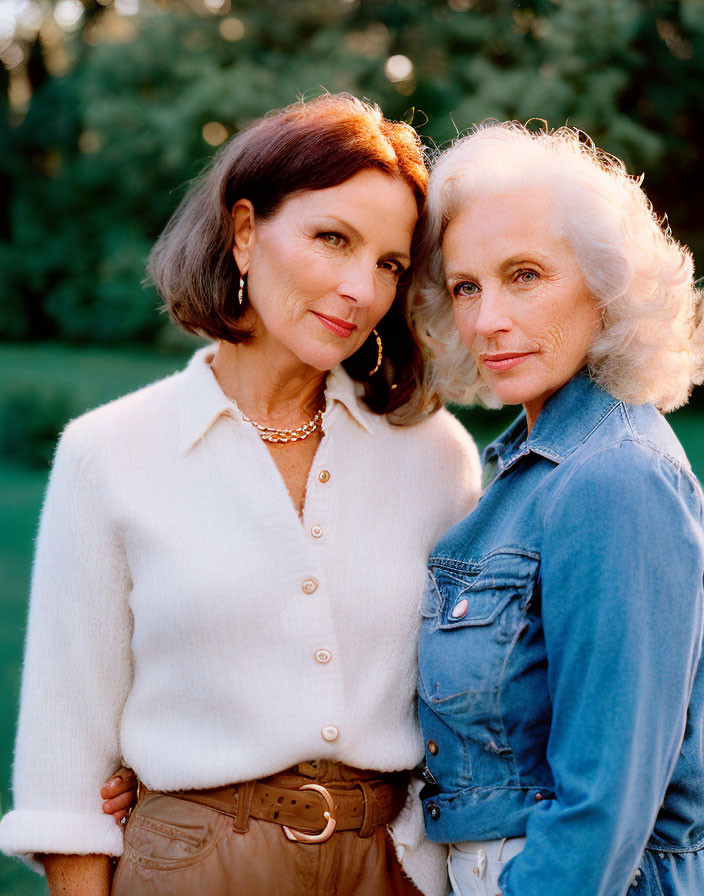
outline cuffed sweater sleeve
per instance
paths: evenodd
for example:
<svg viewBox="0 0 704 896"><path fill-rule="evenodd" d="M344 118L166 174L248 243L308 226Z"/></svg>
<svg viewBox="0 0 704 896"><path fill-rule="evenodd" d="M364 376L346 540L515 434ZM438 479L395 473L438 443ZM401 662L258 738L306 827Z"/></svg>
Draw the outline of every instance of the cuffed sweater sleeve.
<svg viewBox="0 0 704 896"><path fill-rule="evenodd" d="M685 730L688 703L702 640L702 561L701 508L692 482L685 473L642 445L626 442L588 457L573 474L549 511L541 564L541 606L548 663L548 683L553 712L547 757L555 779L555 797L535 807L528 823L526 848L505 869L500 881L505 896L623 896L650 835L680 750Z"/></svg>
<svg viewBox="0 0 704 896"><path fill-rule="evenodd" d="M120 763L119 726L121 711L131 683L131 616L128 605L130 577L117 526L109 509L108 490L80 420L66 428L58 446L41 517L34 563L13 779L14 807L0 822L0 848L37 866L34 853L97 854L120 855L122 850L122 832L101 809L100 787Z"/></svg>

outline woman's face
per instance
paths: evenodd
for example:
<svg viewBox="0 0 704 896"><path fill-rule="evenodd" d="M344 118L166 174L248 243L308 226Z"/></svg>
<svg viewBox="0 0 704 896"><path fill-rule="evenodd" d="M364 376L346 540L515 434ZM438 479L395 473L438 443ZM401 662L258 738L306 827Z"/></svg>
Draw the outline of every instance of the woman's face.
<svg viewBox="0 0 704 896"><path fill-rule="evenodd" d="M600 317L570 245L554 233L555 212L550 199L543 192L536 190L523 193L501 195L472 201L453 218L445 232L442 247L446 283L453 300L455 322L464 343L473 356L483 381L504 404L524 404L530 429L547 398L571 378L586 362L587 352L600 324Z"/></svg>
<svg viewBox="0 0 704 896"><path fill-rule="evenodd" d="M247 272L247 291L254 319L254 339L284 358L327 371L358 350L393 303L400 274L410 265L411 240L418 216L414 192L404 180L371 169L360 172L338 186L292 195L266 220L257 220L246 200L234 206L236 241L234 252L239 268Z"/></svg>

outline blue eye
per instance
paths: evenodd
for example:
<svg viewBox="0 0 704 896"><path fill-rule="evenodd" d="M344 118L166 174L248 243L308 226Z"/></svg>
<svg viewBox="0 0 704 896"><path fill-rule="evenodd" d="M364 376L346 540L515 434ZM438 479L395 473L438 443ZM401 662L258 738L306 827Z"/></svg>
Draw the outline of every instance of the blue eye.
<svg viewBox="0 0 704 896"><path fill-rule="evenodd" d="M526 270L522 270L517 272L515 278L518 281L525 284L531 284L535 282L540 278L537 272L533 270L528 269Z"/></svg>
<svg viewBox="0 0 704 896"><path fill-rule="evenodd" d="M453 285L452 292L453 297L458 299L465 298L475 298L480 292L478 285L470 281L463 281Z"/></svg>

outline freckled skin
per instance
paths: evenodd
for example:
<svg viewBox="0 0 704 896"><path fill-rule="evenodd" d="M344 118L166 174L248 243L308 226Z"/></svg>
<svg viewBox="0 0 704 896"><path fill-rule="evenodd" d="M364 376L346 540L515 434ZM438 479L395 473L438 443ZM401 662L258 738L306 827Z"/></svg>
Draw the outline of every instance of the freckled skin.
<svg viewBox="0 0 704 896"><path fill-rule="evenodd" d="M599 313L570 245L554 231L555 210L546 191L536 189L473 200L452 219L445 232L442 247L447 286L453 298L456 325L463 341L475 359L482 379L504 404L524 404L530 430L546 399L564 384L585 364L588 349L601 324ZM506 369L490 369L491 355L514 353L523 356L519 363Z"/></svg>

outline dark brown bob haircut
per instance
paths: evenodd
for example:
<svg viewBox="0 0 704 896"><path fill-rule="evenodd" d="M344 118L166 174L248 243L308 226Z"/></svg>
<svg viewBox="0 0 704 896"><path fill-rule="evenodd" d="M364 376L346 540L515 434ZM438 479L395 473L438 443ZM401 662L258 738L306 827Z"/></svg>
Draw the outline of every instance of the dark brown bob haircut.
<svg viewBox="0 0 704 896"><path fill-rule="evenodd" d="M241 310L236 299L240 275L232 253L234 238L232 208L239 199L249 199L259 220L272 216L286 199L301 192L337 186L362 170L373 169L404 179L415 193L419 214L424 210L428 177L422 146L416 132L407 124L386 119L377 106L346 94L326 95L307 102L301 101L258 120L227 142L192 185L153 248L148 263L148 278L155 284L173 320L185 330L232 343L246 342L253 334L240 320L247 303ZM366 404L377 414L391 413L396 423L412 422L422 412L438 407L436 397L423 395L424 355L406 318L406 298L411 272L401 278L393 305L377 327L383 343L384 359L381 369L370 378L369 373L376 363L377 349L373 336L342 364L353 379L364 384Z"/></svg>

